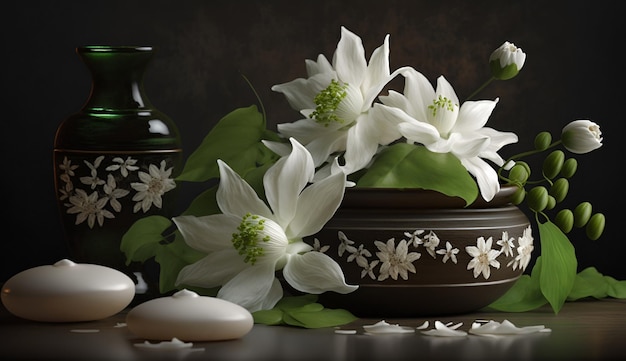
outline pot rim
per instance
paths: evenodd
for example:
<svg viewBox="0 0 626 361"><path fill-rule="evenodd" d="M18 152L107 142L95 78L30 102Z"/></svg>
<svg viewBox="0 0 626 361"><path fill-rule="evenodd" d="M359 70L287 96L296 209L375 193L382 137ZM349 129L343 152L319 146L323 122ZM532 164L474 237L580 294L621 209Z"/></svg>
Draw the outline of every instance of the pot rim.
<svg viewBox="0 0 626 361"><path fill-rule="evenodd" d="M459 197L446 195L437 191L418 188L394 188L360 187L346 188L343 200L341 204L341 208L359 208L368 207L396 209L403 208L421 209L436 208L441 209L452 208L456 209L463 208L489 208L509 205L512 197L518 189L517 185L507 184L502 186L491 201L487 202L479 195L473 203L467 206L464 200Z"/></svg>

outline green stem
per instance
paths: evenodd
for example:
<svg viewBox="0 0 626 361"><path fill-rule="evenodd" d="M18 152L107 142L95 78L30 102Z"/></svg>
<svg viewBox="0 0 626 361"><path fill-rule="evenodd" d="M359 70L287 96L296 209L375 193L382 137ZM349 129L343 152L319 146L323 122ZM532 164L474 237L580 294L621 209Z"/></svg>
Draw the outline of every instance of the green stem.
<svg viewBox="0 0 626 361"><path fill-rule="evenodd" d="M468 100L469 100L479 93L481 91L494 80L497 79L493 76L484 83L469 96L465 99Z"/></svg>
<svg viewBox="0 0 626 361"><path fill-rule="evenodd" d="M550 144L547 148L540 150L533 150L520 153L516 155L510 157L505 163L505 165L508 161L517 159L528 156L542 152L546 150L554 147L562 143L562 140L558 140Z"/></svg>

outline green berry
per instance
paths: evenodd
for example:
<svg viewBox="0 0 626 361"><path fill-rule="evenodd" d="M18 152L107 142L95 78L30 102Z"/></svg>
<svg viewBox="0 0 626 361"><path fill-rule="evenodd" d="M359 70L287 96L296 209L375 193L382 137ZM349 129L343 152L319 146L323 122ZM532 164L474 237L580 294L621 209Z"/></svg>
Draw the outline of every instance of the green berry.
<svg viewBox="0 0 626 361"><path fill-rule="evenodd" d="M586 225L589 220L591 216L592 210L592 205L588 202L581 202L574 210L574 227L580 228Z"/></svg>
<svg viewBox="0 0 626 361"><path fill-rule="evenodd" d="M556 215L554 222L564 233L568 233L572 230L574 223L574 216L572 211L568 209L561 209Z"/></svg>
<svg viewBox="0 0 626 361"><path fill-rule="evenodd" d="M534 145L536 150L542 151L548 148L550 145L552 141L552 137L550 133L546 131L537 134L534 141Z"/></svg>
<svg viewBox="0 0 626 361"><path fill-rule="evenodd" d="M511 199L511 203L515 205L517 205L521 204L524 200L526 196L526 192L524 188L522 187L521 187L512 195Z"/></svg>
<svg viewBox="0 0 626 361"><path fill-rule="evenodd" d="M536 186L529 191L526 198L527 200L528 207L535 212L541 212L547 207L549 198L548 192L546 188L542 186Z"/></svg>
<svg viewBox="0 0 626 361"><path fill-rule="evenodd" d="M562 168L565 160L565 155L563 151L559 150L555 150L546 157L543 163L543 168L542 168L544 176L549 179L553 179L558 175Z"/></svg>
<svg viewBox="0 0 626 361"><path fill-rule="evenodd" d="M515 164L511 169L509 173L509 178L511 181L518 182L523 185L527 180L529 176L529 172L527 170L527 165L521 164Z"/></svg>
<svg viewBox="0 0 626 361"><path fill-rule="evenodd" d="M560 175L565 178L570 178L576 173L578 164L577 160L574 158L569 158L564 161L564 162L563 166L561 170Z"/></svg>
<svg viewBox="0 0 626 361"><path fill-rule="evenodd" d="M557 203L559 203L563 201L567 195L569 190L569 181L565 178L559 178L554 182L550 188L549 194L554 197Z"/></svg>
<svg viewBox="0 0 626 361"><path fill-rule="evenodd" d="M587 237L591 240L596 240L600 237L604 230L605 224L605 216L601 213L595 213L589 220L586 226L586 233Z"/></svg>

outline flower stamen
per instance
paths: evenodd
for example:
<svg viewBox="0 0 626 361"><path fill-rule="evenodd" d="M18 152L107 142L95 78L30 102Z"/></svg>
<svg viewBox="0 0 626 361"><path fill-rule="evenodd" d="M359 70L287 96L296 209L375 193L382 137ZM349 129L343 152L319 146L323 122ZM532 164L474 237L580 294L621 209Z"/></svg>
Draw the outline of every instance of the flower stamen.
<svg viewBox="0 0 626 361"><path fill-rule="evenodd" d="M328 87L316 95L314 99L315 104L317 105L315 110L311 114L311 118L315 119L318 123L328 126L332 122L337 122L341 123L345 122L334 113L343 99L346 97L347 93L346 89L349 85L345 84L341 85L338 81L333 79Z"/></svg>
<svg viewBox="0 0 626 361"><path fill-rule="evenodd" d="M264 248L259 245L259 241L268 242L270 239L269 235L262 236L261 232L264 230L265 219L260 218L260 216L247 213L242 219L241 223L237 229L240 232L232 234L232 242L235 249L237 249L240 255L245 255L244 262L254 265L259 257L264 255Z"/></svg>
<svg viewBox="0 0 626 361"><path fill-rule="evenodd" d="M433 100L433 105L429 105L428 107L432 112L433 117L435 117L438 109L444 109L444 108L449 111L453 111L454 109L454 105L450 99L446 97L439 95L438 99Z"/></svg>

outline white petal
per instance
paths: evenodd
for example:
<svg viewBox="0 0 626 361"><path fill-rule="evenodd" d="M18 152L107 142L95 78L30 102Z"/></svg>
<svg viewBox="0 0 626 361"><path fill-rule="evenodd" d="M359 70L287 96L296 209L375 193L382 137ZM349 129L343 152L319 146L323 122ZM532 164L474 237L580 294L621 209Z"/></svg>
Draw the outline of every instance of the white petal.
<svg viewBox="0 0 626 361"><path fill-rule="evenodd" d="M271 219L272 215L270 210L258 196L252 187L247 183L223 161L218 160L218 164L220 172L220 183L216 195L216 199L219 207L223 213L241 217L248 213L260 215Z"/></svg>
<svg viewBox="0 0 626 361"><path fill-rule="evenodd" d="M368 115L363 113L357 121L355 125L348 130L346 149L344 156L345 160L345 164L342 168L346 174L351 174L366 167L370 163L378 148L378 137L372 123L367 121Z"/></svg>
<svg viewBox="0 0 626 361"><path fill-rule="evenodd" d="M447 326L439 321L435 321L435 329L428 330L426 331L422 331L422 335L423 334L431 336L452 337L457 337L466 336L468 332L453 329Z"/></svg>
<svg viewBox="0 0 626 361"><path fill-rule="evenodd" d="M252 266L248 267L234 277L219 290L217 297L224 299L237 304L253 312L264 309L271 309L283 295L282 288L275 276L274 264L270 262L259 262Z"/></svg>
<svg viewBox="0 0 626 361"><path fill-rule="evenodd" d="M398 324L390 324L383 320L371 325L363 325L363 329L369 334L385 334L408 333L414 333L415 331L413 328L405 326L401 326Z"/></svg>
<svg viewBox="0 0 626 361"><path fill-rule="evenodd" d="M343 199L345 189L346 175L342 172L338 172L312 184L305 189L300 195L294 217L285 232L289 239L305 237L317 233L328 221L333 216Z"/></svg>
<svg viewBox="0 0 626 361"><path fill-rule="evenodd" d="M244 269L250 266L243 262L243 259L234 248L230 249L211 253L198 261L182 268L177 277L176 285L183 285L209 288L222 286Z"/></svg>
<svg viewBox="0 0 626 361"><path fill-rule="evenodd" d="M266 172L263 178L263 182L267 199L270 206L274 213L274 220L285 229L295 214L299 195L306 185L312 180L314 173L314 164L311 156L304 146L303 146L293 138L289 138L293 148L290 155L281 158L271 167Z"/></svg>
<svg viewBox="0 0 626 361"><path fill-rule="evenodd" d="M179 216L172 219L181 233L185 242L191 247L199 251L207 253L218 250L232 248L232 234L240 224L242 218L237 216L219 214L200 217L190 216Z"/></svg>
<svg viewBox="0 0 626 361"><path fill-rule="evenodd" d="M476 179L482 196L486 201L490 201L500 189L497 173L490 165L478 157L461 159L462 163L465 167Z"/></svg>
<svg viewBox="0 0 626 361"><path fill-rule="evenodd" d="M436 127L428 123L408 118L407 117L407 121L399 124L398 126L399 130L408 140L428 146L428 145L433 144L441 139L439 132Z"/></svg>
<svg viewBox="0 0 626 361"><path fill-rule="evenodd" d="M319 252L308 252L302 255L291 255L283 271L283 275L288 283L296 289L302 292L314 294L319 294L328 291L332 291L343 294L349 293L357 289L359 286L346 284L344 276L340 266L331 257Z"/></svg>
<svg viewBox="0 0 626 361"><path fill-rule="evenodd" d="M363 93L367 93L369 89L373 88L379 90L376 92L378 95L381 83L383 86L389 82L390 69L389 66L389 35L386 35L384 39L383 45L375 49L370 58L370 61L367 68L367 74L361 87Z"/></svg>
<svg viewBox="0 0 626 361"><path fill-rule="evenodd" d="M291 145L290 143L288 144L281 142L265 140L262 140L262 143L269 149L273 152L281 157L283 156L287 156L291 151Z"/></svg>
<svg viewBox="0 0 626 361"><path fill-rule="evenodd" d="M467 101L462 104L459 112L457 121L454 128L454 131L461 132L473 131L481 128L486 124L498 101L498 99L493 101L489 100L471 101Z"/></svg>
<svg viewBox="0 0 626 361"><path fill-rule="evenodd" d="M428 80L424 75L413 69L410 69L403 73L405 77L405 83L404 94L413 108L413 112L408 108L402 108L410 114L411 116L420 121L426 122L430 111L428 108L436 97L435 90Z"/></svg>
<svg viewBox="0 0 626 361"><path fill-rule="evenodd" d="M341 29L341 37L333 58L333 64L341 81L357 86L361 85L367 66L365 58L365 51L362 43L361 38L342 26Z"/></svg>

